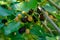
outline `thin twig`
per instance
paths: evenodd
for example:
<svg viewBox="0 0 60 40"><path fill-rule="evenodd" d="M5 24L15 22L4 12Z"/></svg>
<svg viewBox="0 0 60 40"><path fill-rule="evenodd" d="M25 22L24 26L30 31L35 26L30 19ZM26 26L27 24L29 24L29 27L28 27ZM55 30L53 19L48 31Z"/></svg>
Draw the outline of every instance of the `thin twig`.
<svg viewBox="0 0 60 40"><path fill-rule="evenodd" d="M53 37L53 35L52 30L43 22L42 23L45 27L50 33Z"/></svg>
<svg viewBox="0 0 60 40"><path fill-rule="evenodd" d="M43 13L45 18L49 21L58 32L60 35L60 28L58 28L58 26L53 22L54 21L50 19L48 15L46 15L46 13L42 8L38 6L39 10Z"/></svg>
<svg viewBox="0 0 60 40"><path fill-rule="evenodd" d="M46 0L49 2L59 10L60 10L60 8L57 4L50 0Z"/></svg>

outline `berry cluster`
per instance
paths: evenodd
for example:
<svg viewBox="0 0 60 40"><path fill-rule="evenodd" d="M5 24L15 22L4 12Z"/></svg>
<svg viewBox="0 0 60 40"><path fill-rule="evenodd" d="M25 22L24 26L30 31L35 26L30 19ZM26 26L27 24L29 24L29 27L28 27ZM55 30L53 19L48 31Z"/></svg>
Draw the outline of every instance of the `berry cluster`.
<svg viewBox="0 0 60 40"><path fill-rule="evenodd" d="M20 22L26 23L30 23L31 22L36 23L38 21L38 17L41 21L44 21L44 17L43 14L39 14L42 12L38 10L40 9L37 9L37 13L36 15L33 9L30 9L32 10L28 10L30 11L26 13L25 11L22 11L22 14L18 14L17 16L12 17L11 21L12 20L14 19L16 22L22 21ZM28 35L29 33L29 28L28 30L26 26L22 26L24 27L19 28L18 32L21 34L25 33L25 31ZM7 19L3 19L2 22L3 24L4 22L4 24L8 22ZM22 16L23 13L24 16ZM9 17L11 16L6 16ZM27 31L28 31L28 32L27 33Z"/></svg>
<svg viewBox="0 0 60 40"><path fill-rule="evenodd" d="M27 14L25 11L22 12L25 16L22 17L21 20L23 23L35 21L34 22L37 22L38 20L37 18L39 18L40 19L40 21L44 21L45 18L44 17L41 11L39 11L39 9L37 9L37 13L39 13L39 14L36 14L35 13L33 14L34 11L31 9ZM19 29L19 33L21 33L21 34L28 30L29 31L29 29L26 28L26 26L25 26ZM38 15L38 16L35 16ZM20 14L19 14L21 16ZM28 29L26 30L26 29ZM28 32L28 33L30 33ZM33 14L33 15L32 14Z"/></svg>

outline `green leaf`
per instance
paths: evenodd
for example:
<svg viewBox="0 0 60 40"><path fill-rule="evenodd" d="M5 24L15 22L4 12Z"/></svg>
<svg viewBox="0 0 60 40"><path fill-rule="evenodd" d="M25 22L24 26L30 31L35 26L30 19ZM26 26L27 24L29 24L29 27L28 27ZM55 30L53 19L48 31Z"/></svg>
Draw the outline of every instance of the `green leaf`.
<svg viewBox="0 0 60 40"><path fill-rule="evenodd" d="M56 8L51 5L47 3L44 7L44 9L51 13L54 13L58 10Z"/></svg>
<svg viewBox="0 0 60 40"><path fill-rule="evenodd" d="M52 24L48 22L47 25L49 28L54 30L55 29L52 25Z"/></svg>
<svg viewBox="0 0 60 40"><path fill-rule="evenodd" d="M38 25L34 25L31 31L31 33L37 35L38 36L45 36L44 32L44 30ZM43 35L43 34L44 34L44 35Z"/></svg>
<svg viewBox="0 0 60 40"><path fill-rule="evenodd" d="M39 2L41 2L41 0L36 0Z"/></svg>
<svg viewBox="0 0 60 40"><path fill-rule="evenodd" d="M22 2L18 4L14 4L12 7L16 10L25 11L27 12L31 9L35 9L37 6L37 1L35 0L31 0L28 2Z"/></svg>
<svg viewBox="0 0 60 40"><path fill-rule="evenodd" d="M5 9L4 10L1 6L0 9L0 16L7 16L12 14L13 12L9 10Z"/></svg>
<svg viewBox="0 0 60 40"><path fill-rule="evenodd" d="M16 2L16 0L6 0L6 1L11 3Z"/></svg>
<svg viewBox="0 0 60 40"><path fill-rule="evenodd" d="M46 37L46 40L56 40L56 38L54 37Z"/></svg>
<svg viewBox="0 0 60 40"><path fill-rule="evenodd" d="M59 21L60 19L60 15L58 14L57 13L56 17Z"/></svg>
<svg viewBox="0 0 60 40"><path fill-rule="evenodd" d="M0 24L0 30L4 25L5 24Z"/></svg>
<svg viewBox="0 0 60 40"><path fill-rule="evenodd" d="M21 40L25 40L23 36L22 38L22 35L17 31L16 30L16 35L14 35L14 32L8 36L11 37L11 40L18 40L16 39Z"/></svg>
<svg viewBox="0 0 60 40"><path fill-rule="evenodd" d="M13 32L18 30L19 29L21 25L20 22L15 23L17 22L10 22L12 23L8 24L8 26L4 27L4 34L7 35Z"/></svg>

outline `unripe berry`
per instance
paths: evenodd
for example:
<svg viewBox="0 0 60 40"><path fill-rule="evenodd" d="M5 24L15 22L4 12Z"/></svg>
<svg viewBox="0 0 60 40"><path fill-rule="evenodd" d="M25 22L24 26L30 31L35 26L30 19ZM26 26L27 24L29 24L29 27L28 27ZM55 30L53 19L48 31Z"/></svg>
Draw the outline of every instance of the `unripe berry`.
<svg viewBox="0 0 60 40"><path fill-rule="evenodd" d="M33 20L32 16L28 16L28 21L32 21Z"/></svg>
<svg viewBox="0 0 60 40"><path fill-rule="evenodd" d="M14 32L14 35L16 35L16 32Z"/></svg>
<svg viewBox="0 0 60 40"><path fill-rule="evenodd" d="M19 18L17 17L14 19L17 23L19 20Z"/></svg>
<svg viewBox="0 0 60 40"><path fill-rule="evenodd" d="M49 16L52 20L57 21L57 20L53 15L49 15Z"/></svg>
<svg viewBox="0 0 60 40"><path fill-rule="evenodd" d="M26 34L29 34L30 32L30 30L28 29L26 29Z"/></svg>
<svg viewBox="0 0 60 40"><path fill-rule="evenodd" d="M22 14L28 14L24 11L22 11Z"/></svg>
<svg viewBox="0 0 60 40"><path fill-rule="evenodd" d="M48 16L52 19L53 19L55 18L51 15Z"/></svg>
<svg viewBox="0 0 60 40"><path fill-rule="evenodd" d="M8 24L6 21L5 25L7 26Z"/></svg>
<svg viewBox="0 0 60 40"><path fill-rule="evenodd" d="M20 14L18 14L18 18L21 18L23 16Z"/></svg>

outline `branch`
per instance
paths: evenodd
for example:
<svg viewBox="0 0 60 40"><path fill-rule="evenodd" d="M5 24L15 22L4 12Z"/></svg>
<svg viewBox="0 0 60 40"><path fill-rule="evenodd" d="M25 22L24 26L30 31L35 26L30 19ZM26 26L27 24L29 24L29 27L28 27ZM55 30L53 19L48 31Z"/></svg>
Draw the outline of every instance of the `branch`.
<svg viewBox="0 0 60 40"><path fill-rule="evenodd" d="M38 6L39 10L43 13L45 18L49 21L58 32L60 35L60 28L58 28L58 26L53 22L54 21L50 19L48 15L46 15L46 13L43 9Z"/></svg>
<svg viewBox="0 0 60 40"><path fill-rule="evenodd" d="M50 0L46 0L49 2L59 10L60 10L60 7L52 1Z"/></svg>

